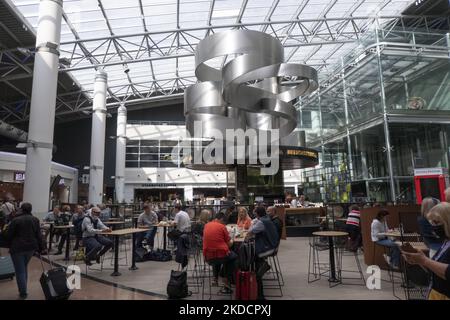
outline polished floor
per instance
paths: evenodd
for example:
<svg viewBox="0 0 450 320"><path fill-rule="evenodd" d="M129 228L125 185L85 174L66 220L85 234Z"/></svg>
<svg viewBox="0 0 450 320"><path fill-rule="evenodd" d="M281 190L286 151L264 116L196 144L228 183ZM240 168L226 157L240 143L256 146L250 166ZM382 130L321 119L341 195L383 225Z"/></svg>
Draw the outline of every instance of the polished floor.
<svg viewBox="0 0 450 320"><path fill-rule="evenodd" d="M127 256L125 259L124 245L121 245L122 250L121 254L120 267L121 276L115 277L111 276L112 270L112 252L107 254L103 262L103 270L96 264L88 269L81 262L77 262L83 273L87 273L87 278L83 276L81 290L76 290L70 299L125 299L129 300L154 299L165 299L167 283L171 270L178 270L178 265L175 261L165 262L158 262L150 261L136 264L139 269L134 271L129 270L131 251L128 244ZM382 280L380 290L369 290L361 279L344 279L343 284L330 288L326 275L316 282L308 283L308 261L309 247L307 238L290 238L280 243L279 258L284 278L283 297L274 297L281 293L274 289L267 289L266 293L269 299L289 299L302 300L306 299L331 300L391 300L396 299L393 294L391 283ZM29 294L29 299L44 299L38 280L42 270L38 260L34 257L30 265ZM0 281L0 299L17 299L17 290L15 281ZM354 256L343 256L343 269L357 271ZM51 259L62 265L73 264L73 260L67 263L63 260L63 256L51 256ZM189 299L201 299L200 290L190 287L194 293ZM327 252L322 252L320 258L323 263L329 259ZM343 277L356 277L357 273L344 273ZM362 255L359 255L363 271L367 269L362 260ZM401 297L402 290L399 286L396 290L397 295ZM212 299L226 299L226 296L213 296ZM387 280L388 275L382 271L382 279Z"/></svg>

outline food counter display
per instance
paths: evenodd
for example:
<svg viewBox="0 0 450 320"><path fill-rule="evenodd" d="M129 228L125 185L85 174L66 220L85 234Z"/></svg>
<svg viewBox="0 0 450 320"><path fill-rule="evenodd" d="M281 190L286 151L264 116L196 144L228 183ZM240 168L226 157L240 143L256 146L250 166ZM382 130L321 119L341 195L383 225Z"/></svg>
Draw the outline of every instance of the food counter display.
<svg viewBox="0 0 450 320"><path fill-rule="evenodd" d="M284 218L284 227L283 234L287 237L306 237L311 236L313 232L320 230L320 221L319 217L325 215L325 209L322 207L298 208L291 208L277 207L277 212L279 216Z"/></svg>

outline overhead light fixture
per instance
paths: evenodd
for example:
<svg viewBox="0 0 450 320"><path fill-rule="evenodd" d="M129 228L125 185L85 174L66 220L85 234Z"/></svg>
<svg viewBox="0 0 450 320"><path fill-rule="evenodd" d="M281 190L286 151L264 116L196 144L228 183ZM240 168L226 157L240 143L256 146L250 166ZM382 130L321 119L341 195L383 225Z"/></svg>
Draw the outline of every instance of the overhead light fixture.
<svg viewBox="0 0 450 320"><path fill-rule="evenodd" d="M21 47L17 47L17 50L24 55L28 56L32 54L32 53L29 49Z"/></svg>
<svg viewBox="0 0 450 320"><path fill-rule="evenodd" d="M60 64L67 67L70 66L71 62L70 59L69 59L65 57L61 58L60 57L59 62Z"/></svg>
<svg viewBox="0 0 450 320"><path fill-rule="evenodd" d="M123 64L124 72L124 73L128 74L130 70L127 63L125 63Z"/></svg>

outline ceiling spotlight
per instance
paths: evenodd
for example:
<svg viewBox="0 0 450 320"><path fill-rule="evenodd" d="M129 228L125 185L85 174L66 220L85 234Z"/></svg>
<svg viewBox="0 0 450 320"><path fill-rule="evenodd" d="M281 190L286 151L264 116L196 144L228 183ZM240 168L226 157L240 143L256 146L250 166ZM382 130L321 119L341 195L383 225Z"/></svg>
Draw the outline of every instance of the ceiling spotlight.
<svg viewBox="0 0 450 320"><path fill-rule="evenodd" d="M59 63L64 66L70 66L71 62L68 58L64 57L59 59Z"/></svg>
<svg viewBox="0 0 450 320"><path fill-rule="evenodd" d="M32 53L29 49L21 47L17 47L17 50L24 55L28 56L32 54Z"/></svg>
<svg viewBox="0 0 450 320"><path fill-rule="evenodd" d="M129 73L130 70L127 64L128 63L124 63L123 65L124 71L124 73Z"/></svg>

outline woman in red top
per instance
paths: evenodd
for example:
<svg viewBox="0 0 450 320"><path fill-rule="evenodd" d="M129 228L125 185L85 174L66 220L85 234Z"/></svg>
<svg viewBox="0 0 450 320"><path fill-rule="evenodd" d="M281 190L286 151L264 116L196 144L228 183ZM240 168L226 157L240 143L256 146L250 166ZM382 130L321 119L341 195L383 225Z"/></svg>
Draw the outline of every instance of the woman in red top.
<svg viewBox="0 0 450 320"><path fill-rule="evenodd" d="M239 210L238 215L238 219L237 224L238 228L247 230L250 228L252 219L249 217L247 209L244 207L240 207Z"/></svg>
<svg viewBox="0 0 450 320"><path fill-rule="evenodd" d="M216 219L206 224L204 228L203 237L203 254L207 263L213 266L214 279L217 284L219 274L223 278L224 288L220 291L223 293L230 293L229 282L235 270L235 264L237 257L236 253L230 250L231 245L232 247L233 242L230 238L228 231L225 225L226 216L224 212L220 212L216 215ZM223 266L221 271L222 264Z"/></svg>

